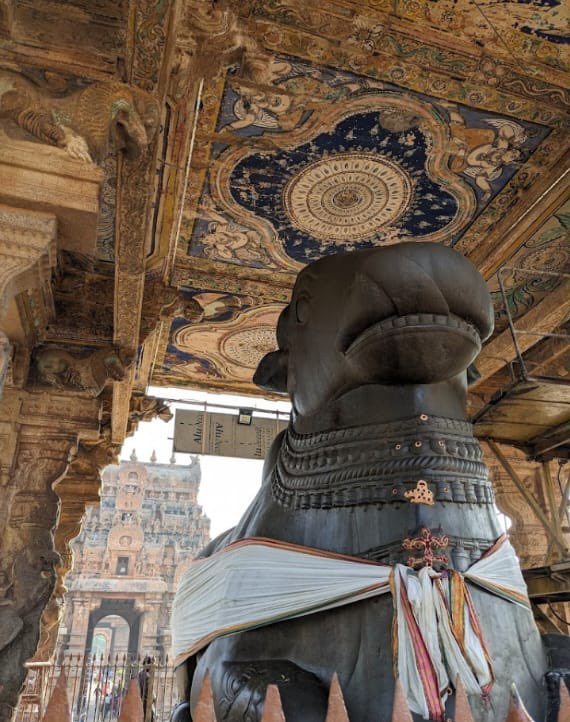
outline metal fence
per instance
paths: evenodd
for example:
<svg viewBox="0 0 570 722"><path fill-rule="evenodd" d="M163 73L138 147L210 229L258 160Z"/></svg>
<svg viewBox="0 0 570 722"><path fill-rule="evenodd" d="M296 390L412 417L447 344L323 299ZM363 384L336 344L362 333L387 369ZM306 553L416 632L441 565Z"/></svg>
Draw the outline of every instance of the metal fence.
<svg viewBox="0 0 570 722"><path fill-rule="evenodd" d="M15 722L40 722L55 686L62 672L66 674L69 699L72 711L72 722L116 722L131 679L138 679L145 710L144 722L167 722L178 698L173 669L168 659L150 659L125 655L113 657L69 655L57 663L50 662L28 663L28 673L24 690L16 713Z"/></svg>

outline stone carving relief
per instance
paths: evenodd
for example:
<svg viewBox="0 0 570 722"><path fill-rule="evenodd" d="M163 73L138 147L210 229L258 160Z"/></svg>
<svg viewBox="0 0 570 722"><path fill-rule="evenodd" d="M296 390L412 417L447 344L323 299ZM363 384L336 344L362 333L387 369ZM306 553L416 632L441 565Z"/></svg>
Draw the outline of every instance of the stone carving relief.
<svg viewBox="0 0 570 722"><path fill-rule="evenodd" d="M178 289L164 286L161 282L146 282L143 302L140 337L141 342L145 340L161 321L170 324L174 317L182 317L191 323L198 323L204 318L204 310L197 300L185 294L181 293Z"/></svg>
<svg viewBox="0 0 570 722"><path fill-rule="evenodd" d="M25 617L37 606L46 602L53 588L55 581L55 566L59 560L59 555L52 551L46 551L43 545L43 539L38 535L39 543L34 544L30 539L30 546L18 553L8 573L4 573L4 578L1 589L3 597L0 601L0 652L8 646L23 630Z"/></svg>
<svg viewBox="0 0 570 722"><path fill-rule="evenodd" d="M134 396L131 401L129 417L129 421L134 430L140 421L151 421L157 417L166 422L170 421L173 416L167 403L161 399L143 396Z"/></svg>
<svg viewBox="0 0 570 722"><path fill-rule="evenodd" d="M41 348L34 354L34 363L37 381L42 384L61 389L84 391L95 397L99 395L108 381L119 381L124 379L128 363L121 353L112 347L108 347L94 352L84 357L75 356L65 350L57 348Z"/></svg>
<svg viewBox="0 0 570 722"><path fill-rule="evenodd" d="M50 292L49 284L51 276L51 269L56 265L56 238L57 220L52 214L31 211L0 204L0 318L4 315L12 297L24 289L43 288L49 298Z"/></svg>
<svg viewBox="0 0 570 722"><path fill-rule="evenodd" d="M102 162L111 149L123 151L130 157L137 157L144 152L156 133L159 121L158 104L151 95L139 89L114 81L97 82L63 97L56 97L30 80L14 72L2 70L0 74L0 121L8 121L43 143L63 148L71 157L88 162Z"/></svg>
<svg viewBox="0 0 570 722"><path fill-rule="evenodd" d="M0 400L1 400L3 388L12 356L12 347L6 334L0 331Z"/></svg>
<svg viewBox="0 0 570 722"><path fill-rule="evenodd" d="M180 88L184 75L191 75L198 78L210 79L222 70L241 62L245 52L256 50L257 46L255 39L244 31L236 14L228 2L216 3L204 3L199 0L190 0L186 7L185 26L191 30L190 34L181 41L186 58L179 57L177 67L179 76L177 84Z"/></svg>

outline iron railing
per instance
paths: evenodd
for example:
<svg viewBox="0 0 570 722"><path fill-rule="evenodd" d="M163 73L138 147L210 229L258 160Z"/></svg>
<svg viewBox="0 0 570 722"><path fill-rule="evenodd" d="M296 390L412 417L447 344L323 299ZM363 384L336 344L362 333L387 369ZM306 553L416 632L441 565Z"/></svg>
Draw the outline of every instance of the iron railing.
<svg viewBox="0 0 570 722"><path fill-rule="evenodd" d="M14 722L40 722L60 675L63 671L67 679L67 688L72 714L72 722L116 722L130 681L136 678L139 682L145 711L144 722L168 722L171 713L177 702L177 692L172 665L168 658L145 660L140 656L118 655L114 657L69 655L57 662L31 662L27 664L28 672L25 687L18 706Z"/></svg>

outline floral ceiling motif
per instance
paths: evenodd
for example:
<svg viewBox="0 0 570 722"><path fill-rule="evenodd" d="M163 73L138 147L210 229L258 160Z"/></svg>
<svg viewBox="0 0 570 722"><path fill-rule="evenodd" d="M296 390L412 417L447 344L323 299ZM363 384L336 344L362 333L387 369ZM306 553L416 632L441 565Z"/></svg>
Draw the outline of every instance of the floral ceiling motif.
<svg viewBox="0 0 570 722"><path fill-rule="evenodd" d="M560 73L568 61L559 1L529 5L508 2L474 6L465 0L331 0L327 4L293 0L240 3L239 13L248 42L244 55L227 73L205 81L195 125L190 175L182 213L176 261L176 282L208 309L200 324L178 318L162 333L153 379L159 383L173 383L251 393L256 391L251 381L256 360L275 342L271 330L298 272L305 264L326 254L414 238L452 245L472 260L488 276L496 301L499 331L504 323L495 271L504 262L514 269L502 271L510 307L518 317L558 286L559 280L543 272L561 270L568 260L566 214L559 199L534 217L566 148L568 94Z"/></svg>
<svg viewBox="0 0 570 722"><path fill-rule="evenodd" d="M205 182L194 222L187 216L188 254L256 267L295 271L310 261L327 254L412 238L454 244L517 172L550 131L547 127L439 100L343 72L335 72L278 56L266 72L272 89L254 92L229 78L221 100L213 162Z"/></svg>
<svg viewBox="0 0 570 722"><path fill-rule="evenodd" d="M276 347L275 328L279 314L283 308L283 304L269 304L256 307L252 298L231 294L189 291L185 292L204 308L204 321L197 325L180 317L173 322L163 363L163 373L168 375L170 383L180 384L190 380L208 382L209 388L231 380L237 388L241 385L249 385L253 372L262 356Z"/></svg>
<svg viewBox="0 0 570 722"><path fill-rule="evenodd" d="M570 274L570 201L567 201L551 216L541 226L518 250L500 272L502 282L505 288L507 301L511 315L515 319L522 317L530 308L549 293L560 286L564 278L563 274ZM489 283L496 310L496 328L503 328L506 324L506 311L499 285L498 278L494 277Z"/></svg>

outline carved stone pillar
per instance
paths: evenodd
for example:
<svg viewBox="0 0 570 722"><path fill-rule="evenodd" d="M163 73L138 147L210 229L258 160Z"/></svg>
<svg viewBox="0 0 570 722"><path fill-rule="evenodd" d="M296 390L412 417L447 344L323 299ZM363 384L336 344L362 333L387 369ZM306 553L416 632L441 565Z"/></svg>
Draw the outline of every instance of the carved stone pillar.
<svg viewBox="0 0 570 722"><path fill-rule="evenodd" d="M53 313L53 305L50 282L52 269L56 263L56 244L57 220L54 215L0 204L0 399L1 397L14 343L28 343L19 314L13 302L17 294L26 289L36 289L38 302L43 308L45 320L49 319Z"/></svg>
<svg viewBox="0 0 570 722"><path fill-rule="evenodd" d="M0 205L0 317L4 315L10 299L19 292L30 287L41 288L49 284L52 269L56 262L56 243L57 221L53 214Z"/></svg>
<svg viewBox="0 0 570 722"><path fill-rule="evenodd" d="M488 465L495 490L497 508L511 520L509 536L524 569L542 566L557 560L560 554L559 550L552 542L541 521L503 466L493 454L487 444L483 444L485 460ZM555 527L554 517L558 516L561 499L559 484L552 484L550 496L555 509L549 505L549 495L546 487L547 481L539 463L529 460L523 452L513 447L504 446L503 451L521 483L553 527ZM556 464L551 463L551 481L556 478ZM561 535L568 546L567 531Z"/></svg>
<svg viewBox="0 0 570 722"><path fill-rule="evenodd" d="M0 330L0 398L1 400L5 380L10 362L12 351L12 347L8 338L4 332Z"/></svg>
<svg viewBox="0 0 570 722"><path fill-rule="evenodd" d="M4 530L0 544L0 688L2 692L2 704L0 708L0 722L8 722L11 718L26 672L24 665L35 653L40 633L40 618L57 582L57 567L60 558L55 549L53 531L57 522L59 501L54 486L64 475L81 439L96 440L98 436L100 404L97 400L56 392L29 392L8 388L0 408L0 440L2 459L0 528Z"/></svg>
<svg viewBox="0 0 570 722"><path fill-rule="evenodd" d="M87 506L99 503L100 473L109 464L116 463L120 447L110 444L108 435L103 435L96 443L80 442L78 450L71 462L66 475L53 486L60 500L59 512L54 537L54 547L59 556L59 562L56 569L57 581L41 619L40 638L34 661L48 661L55 650L59 625L63 614L64 596L67 590L64 584L65 577L71 569L73 562L73 554L70 543L79 534L83 517Z"/></svg>

